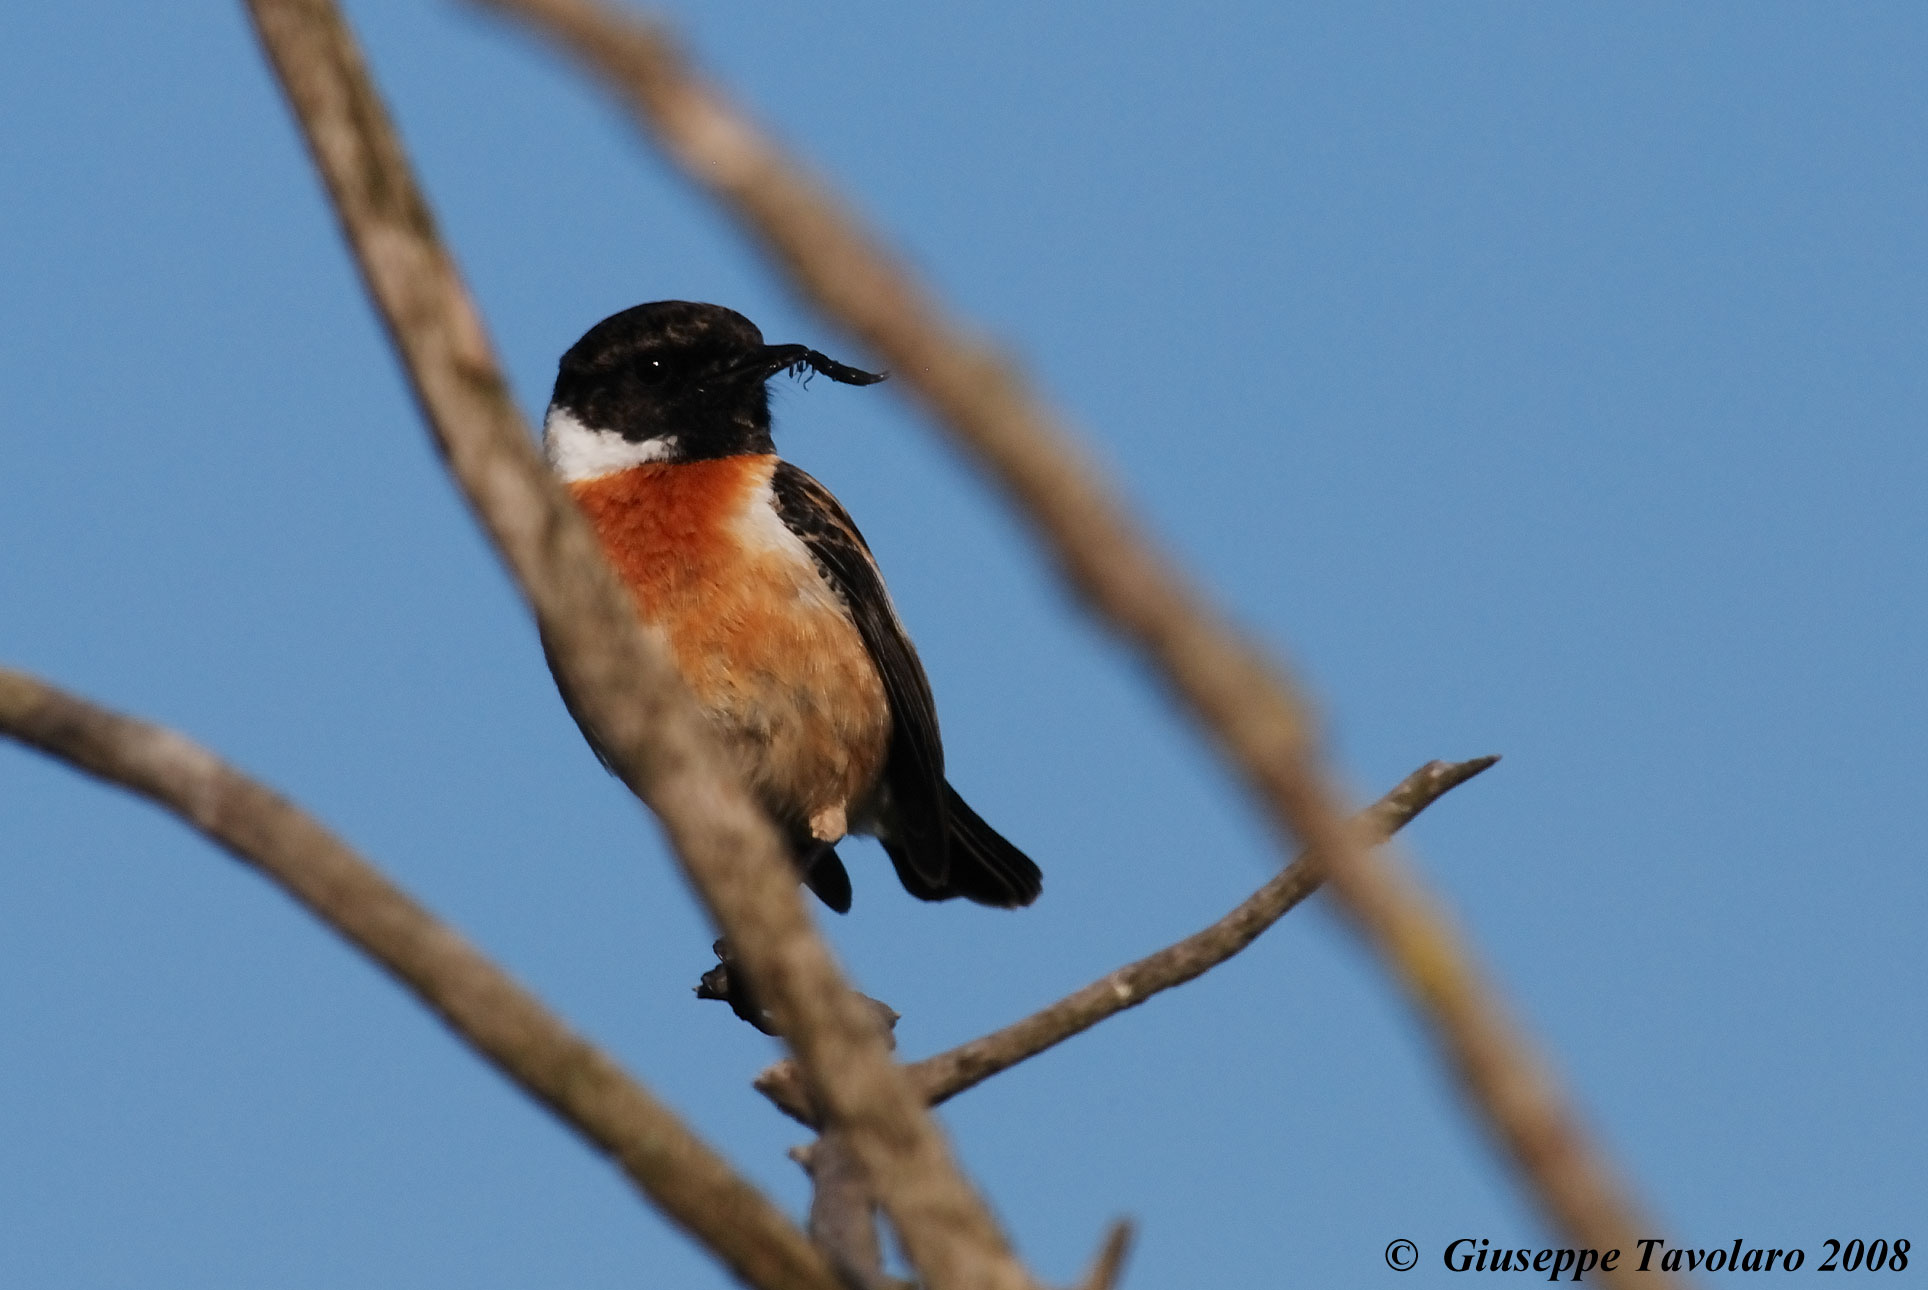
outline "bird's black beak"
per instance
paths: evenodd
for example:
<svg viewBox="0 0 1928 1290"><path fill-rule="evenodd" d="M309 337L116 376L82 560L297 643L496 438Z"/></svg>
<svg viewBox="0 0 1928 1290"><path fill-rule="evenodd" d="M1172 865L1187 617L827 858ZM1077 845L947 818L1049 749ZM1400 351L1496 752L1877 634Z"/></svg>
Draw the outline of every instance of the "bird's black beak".
<svg viewBox="0 0 1928 1290"><path fill-rule="evenodd" d="M730 368L724 375L733 378L758 381L767 380L785 371L818 373L840 383L862 386L874 384L886 379L886 374L869 372L836 362L822 353L799 344L764 346Z"/></svg>

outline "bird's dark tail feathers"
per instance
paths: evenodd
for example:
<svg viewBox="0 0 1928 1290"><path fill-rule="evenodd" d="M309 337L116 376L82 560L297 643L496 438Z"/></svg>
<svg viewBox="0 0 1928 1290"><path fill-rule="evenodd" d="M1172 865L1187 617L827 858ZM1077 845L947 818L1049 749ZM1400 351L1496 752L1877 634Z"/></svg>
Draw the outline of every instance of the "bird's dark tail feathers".
<svg viewBox="0 0 1928 1290"><path fill-rule="evenodd" d="M915 897L933 902L961 896L979 904L1006 908L1030 905L1042 891L1042 875L1037 865L987 823L946 783L945 793L948 828L949 878L941 885L933 885L918 875L903 849L888 840L882 842L903 885Z"/></svg>
<svg viewBox="0 0 1928 1290"><path fill-rule="evenodd" d="M815 855L802 861L805 885L834 912L844 915L850 911L853 894L851 883L846 869L833 846L820 846Z"/></svg>

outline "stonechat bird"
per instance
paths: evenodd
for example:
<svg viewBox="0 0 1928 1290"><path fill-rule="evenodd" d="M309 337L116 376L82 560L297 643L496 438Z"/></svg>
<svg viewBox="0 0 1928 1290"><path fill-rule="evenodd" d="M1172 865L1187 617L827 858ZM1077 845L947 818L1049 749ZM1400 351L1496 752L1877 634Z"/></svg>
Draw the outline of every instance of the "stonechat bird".
<svg viewBox="0 0 1928 1290"><path fill-rule="evenodd" d="M816 374L857 387L884 380L798 344L773 345L740 313L712 304L664 300L631 308L599 322L563 355L544 427L546 455L591 523L644 621L657 630L752 793L786 837L804 882L830 909L848 911L852 886L835 846L850 833L878 838L907 891L925 901L958 897L1002 908L1028 905L1042 890L1039 867L979 817L947 782L933 693L867 544L840 503L814 478L775 455L767 383L780 373ZM564 685L562 697L594 749L597 738Z"/></svg>

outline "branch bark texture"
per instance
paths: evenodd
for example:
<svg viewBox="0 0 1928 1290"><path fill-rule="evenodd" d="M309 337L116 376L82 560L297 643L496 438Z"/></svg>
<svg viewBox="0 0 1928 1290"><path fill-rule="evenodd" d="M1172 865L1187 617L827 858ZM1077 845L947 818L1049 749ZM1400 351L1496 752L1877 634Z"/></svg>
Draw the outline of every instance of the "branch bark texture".
<svg viewBox="0 0 1928 1290"><path fill-rule="evenodd" d="M660 818L690 880L733 948L799 1062L830 1123L843 1130L918 1271L933 1289L1030 1285L989 1212L957 1170L946 1143L888 1050L879 1024L848 987L806 914L775 832L727 768L663 646L644 631L584 521L547 471L509 394L479 317L444 247L353 37L331 0L247 0L259 35L297 118L364 279L452 473L531 604L553 652L623 780Z"/></svg>
<svg viewBox="0 0 1928 1290"><path fill-rule="evenodd" d="M1443 910L1401 861L1356 844L1316 750L1307 708L1282 671L1216 613L1140 531L1099 467L997 354L950 319L874 235L687 64L661 29L592 0L473 0L526 22L601 75L688 180L714 197L810 302L861 340L1012 499L1081 601L1135 650L1210 736L1286 837L1297 837L1325 866L1339 907L1407 989L1476 1107L1550 1218L1577 1243L1628 1248L1642 1229L1635 1206Z"/></svg>
<svg viewBox="0 0 1928 1290"><path fill-rule="evenodd" d="M0 732L162 806L273 882L410 990L464 1041L620 1167L654 1205L710 1249L743 1281L762 1290L839 1290L839 1282L805 1235L662 1104L594 1046L573 1033L542 1004L303 810L178 734L92 705L23 673L0 667Z"/></svg>

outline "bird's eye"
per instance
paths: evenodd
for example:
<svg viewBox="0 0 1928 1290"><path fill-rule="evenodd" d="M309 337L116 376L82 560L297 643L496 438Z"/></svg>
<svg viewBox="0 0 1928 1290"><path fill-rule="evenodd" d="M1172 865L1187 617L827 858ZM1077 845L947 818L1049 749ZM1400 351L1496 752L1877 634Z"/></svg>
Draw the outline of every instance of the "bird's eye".
<svg viewBox="0 0 1928 1290"><path fill-rule="evenodd" d="M637 365L636 374L642 383L652 385L662 382L667 374L667 368L661 359L645 359Z"/></svg>

